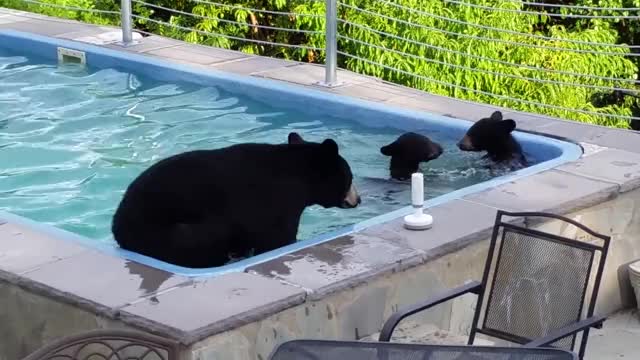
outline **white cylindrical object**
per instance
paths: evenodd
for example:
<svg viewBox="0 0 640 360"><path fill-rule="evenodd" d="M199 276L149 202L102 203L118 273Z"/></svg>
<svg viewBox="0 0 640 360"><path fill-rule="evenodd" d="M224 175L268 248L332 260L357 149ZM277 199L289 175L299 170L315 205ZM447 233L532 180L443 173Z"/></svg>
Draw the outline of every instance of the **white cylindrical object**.
<svg viewBox="0 0 640 360"><path fill-rule="evenodd" d="M434 219L429 215L423 213L424 201L424 182L422 173L417 172L417 173L412 174L411 183L411 202L415 210L413 214L408 215L404 217L404 224L407 229L414 230L425 230L431 227Z"/></svg>
<svg viewBox="0 0 640 360"><path fill-rule="evenodd" d="M417 172L417 173L412 174L411 188L412 204L415 207L422 207L424 203L424 182L422 173Z"/></svg>

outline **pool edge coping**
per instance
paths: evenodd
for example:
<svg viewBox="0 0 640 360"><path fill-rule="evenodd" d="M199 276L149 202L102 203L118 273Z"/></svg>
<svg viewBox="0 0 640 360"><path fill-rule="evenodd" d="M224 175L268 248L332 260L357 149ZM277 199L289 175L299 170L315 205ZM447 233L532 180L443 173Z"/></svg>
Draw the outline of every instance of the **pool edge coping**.
<svg viewBox="0 0 640 360"><path fill-rule="evenodd" d="M415 119L424 119L428 113L430 120L454 128L470 126L470 121L409 109L404 109L397 106L325 92L275 80L227 73L220 70L180 64L166 60L63 39L47 36L43 36L21 31L0 29L0 36L6 35L43 43L57 47L63 47L109 57L137 62L146 62L153 65L206 78L222 79L227 82L234 82L244 86L272 89L282 92L292 94L304 89L306 97L316 100L337 103L344 106L362 108L366 110ZM38 223L17 215L0 211L0 215L28 226L35 226L42 230L96 249L114 256L118 256L182 276L193 277L210 277L232 272L245 271L248 267L283 256L307 247L323 243L332 239L365 229L370 226L393 220L410 213L412 207L408 205L404 207L349 226L233 263L217 267L194 269L177 266L142 255L102 244L98 245L88 239L61 229ZM425 209L430 207L477 192L544 171L580 158L583 150L575 143L516 130L516 139L533 139L538 142L543 142L555 147L561 151L561 155L550 160L477 184L454 191L425 201Z"/></svg>

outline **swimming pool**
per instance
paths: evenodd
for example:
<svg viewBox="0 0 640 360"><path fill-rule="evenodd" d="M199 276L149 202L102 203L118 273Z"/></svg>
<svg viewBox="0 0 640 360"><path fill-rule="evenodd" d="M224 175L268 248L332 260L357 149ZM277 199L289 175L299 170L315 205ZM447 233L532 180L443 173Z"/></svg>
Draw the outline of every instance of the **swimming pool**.
<svg viewBox="0 0 640 360"><path fill-rule="evenodd" d="M5 122L0 145L0 165L4 173L0 181L0 207L38 222L32 224L130 259L186 275L199 275L239 270L258 262L405 214L408 210L408 186L385 182L388 158L381 156L377 150L407 129L426 133L445 147L445 153L437 160L425 165L427 206L433 205L576 159L581 153L577 145L523 133L516 134L529 158L539 162L534 166L496 178L473 167L481 155L461 152L453 146L470 123L423 113L405 111L271 81L198 70L149 58L71 42L2 30L0 37L0 69L16 72L1 80L0 96L5 93L3 112L10 112L9 118L0 116ZM299 131L308 141L334 137L353 169L363 197L362 209L346 210L312 208L305 212L298 243L225 266L211 269L185 269L115 248L108 233L111 214L128 182L155 160L177 152L197 148L212 148L245 141L285 142L288 131ZM55 67L58 46L84 51L90 71L74 66ZM55 230L53 224L69 231Z"/></svg>

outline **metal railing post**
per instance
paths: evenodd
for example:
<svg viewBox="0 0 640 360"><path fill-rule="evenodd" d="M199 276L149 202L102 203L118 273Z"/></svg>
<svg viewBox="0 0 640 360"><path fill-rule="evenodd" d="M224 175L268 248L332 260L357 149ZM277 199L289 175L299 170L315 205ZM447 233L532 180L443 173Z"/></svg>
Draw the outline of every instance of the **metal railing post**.
<svg viewBox="0 0 640 360"><path fill-rule="evenodd" d="M326 38L325 51L326 54L325 59L325 78L324 82L319 82L319 85L330 87L334 87L339 85L337 78L337 0L326 0L326 19L325 34Z"/></svg>
<svg viewBox="0 0 640 360"><path fill-rule="evenodd" d="M132 15L131 0L121 0L121 17L122 39L122 45L125 46L133 44L132 23Z"/></svg>

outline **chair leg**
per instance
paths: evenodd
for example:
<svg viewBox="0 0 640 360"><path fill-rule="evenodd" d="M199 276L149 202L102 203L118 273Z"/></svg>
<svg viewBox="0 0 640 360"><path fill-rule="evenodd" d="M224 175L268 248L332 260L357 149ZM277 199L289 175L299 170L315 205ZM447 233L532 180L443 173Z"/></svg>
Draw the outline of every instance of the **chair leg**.
<svg viewBox="0 0 640 360"><path fill-rule="evenodd" d="M467 345L473 345L475 339L476 331L475 327L472 327L469 335Z"/></svg>
<svg viewBox="0 0 640 360"><path fill-rule="evenodd" d="M581 340L579 352L578 357L579 355L579 360L583 360L586 350L587 340L588 342L589 331L590 329L588 328L583 331L583 332Z"/></svg>

